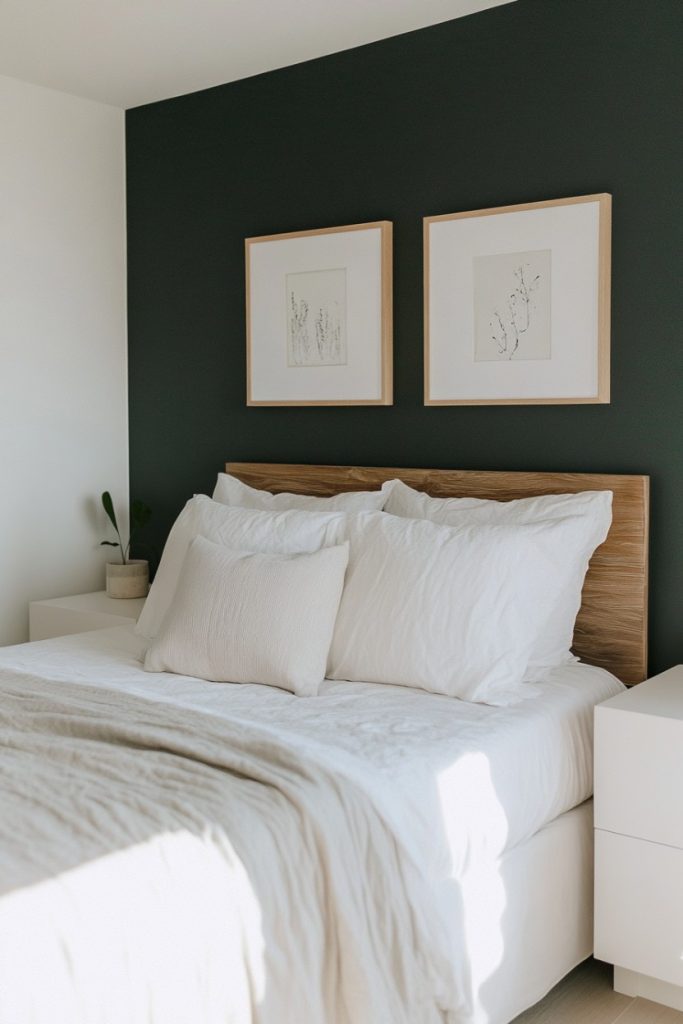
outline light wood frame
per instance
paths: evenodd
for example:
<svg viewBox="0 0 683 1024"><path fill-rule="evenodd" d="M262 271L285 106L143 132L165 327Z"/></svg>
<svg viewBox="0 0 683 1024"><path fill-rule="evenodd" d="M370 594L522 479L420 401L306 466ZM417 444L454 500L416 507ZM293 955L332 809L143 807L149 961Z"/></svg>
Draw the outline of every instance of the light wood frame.
<svg viewBox="0 0 683 1024"><path fill-rule="evenodd" d="M256 236L245 239L246 313L247 382L247 406L328 406L393 405L393 282L392 247L393 225L388 220L303 231L297 231L271 235ZM380 341L381 375L381 393L377 399L303 400L255 400L252 396L252 348L253 342L252 329L250 251L252 246L260 243L348 232L365 231L378 228L381 233L381 337Z"/></svg>
<svg viewBox="0 0 683 1024"><path fill-rule="evenodd" d="M387 480L399 478L412 487L438 497L477 497L504 501L544 494L575 493L586 490L611 490L613 494L613 520L608 537L593 555L584 584L581 607L576 624L573 649L582 660L606 668L628 685L642 681L647 675L649 477L640 475L530 472L498 472L229 462L225 470L251 486L275 492L287 491L324 497L345 491L378 489Z"/></svg>
<svg viewBox="0 0 683 1024"><path fill-rule="evenodd" d="M610 334L611 298L611 195L606 193L595 194L426 217L423 222L424 268L424 404L428 406L473 405L536 405L559 404L604 404L610 402ZM465 218L485 217L518 212L596 202L599 204L598 250L597 369L597 394L590 397L559 397L460 399L430 399L430 226L435 223Z"/></svg>

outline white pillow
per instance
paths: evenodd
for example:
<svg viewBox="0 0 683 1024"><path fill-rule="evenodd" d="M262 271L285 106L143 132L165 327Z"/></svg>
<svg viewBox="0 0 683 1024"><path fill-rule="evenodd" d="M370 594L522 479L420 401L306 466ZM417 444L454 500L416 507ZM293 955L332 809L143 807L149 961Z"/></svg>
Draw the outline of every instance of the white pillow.
<svg viewBox="0 0 683 1024"><path fill-rule="evenodd" d="M612 520L612 491L586 491L573 494L545 495L505 502L472 498L435 498L415 490L399 480L393 480L389 489L386 511L401 517L423 519L449 526L478 523L499 524L526 524L571 517L578 519L571 543L556 553L558 570L565 585L558 591L546 631L538 639L531 653L527 678L539 677L549 668L576 660L570 652L575 621L581 604L581 592L591 556L597 547L606 539Z"/></svg>
<svg viewBox="0 0 683 1024"><path fill-rule="evenodd" d="M581 515L591 519L605 518L605 510L611 523L612 491L584 491L575 493L542 495L508 501L500 501L470 497L436 498L410 487L400 480L387 481L387 499L384 510L392 514L407 518L421 518L446 525L455 526L461 524L464 519L469 522L514 522L525 523L576 515Z"/></svg>
<svg viewBox="0 0 683 1024"><path fill-rule="evenodd" d="M196 536L187 553L176 592L159 634L148 650L144 666L147 671L168 671L209 680L242 683L256 682L281 687L302 696L314 696L323 678L348 560L349 542L312 553L295 555L253 554L235 551Z"/></svg>
<svg viewBox="0 0 683 1024"><path fill-rule="evenodd" d="M349 492L326 497L320 497L290 493L273 494L265 490L256 489L225 473L219 473L213 495L214 500L226 505L265 510L302 509L318 511L341 511L350 512L380 510L384 507L388 494L388 489L386 483L381 490Z"/></svg>
<svg viewBox="0 0 683 1024"><path fill-rule="evenodd" d="M329 678L407 685L478 702L506 704L534 694L534 688L521 686L532 653L545 629L559 594L568 584L563 551L575 547L584 525L578 516L529 524L475 524L452 528L422 520L404 519L382 513L362 513L349 519L351 557L328 663Z"/></svg>
<svg viewBox="0 0 683 1024"><path fill-rule="evenodd" d="M157 573L137 624L136 631L149 639L156 636L173 598L184 559L191 542L197 535L233 549L267 553L289 553L310 552L342 542L346 539L346 516L340 512L318 513L292 510L273 512L227 507L203 495L198 495L188 501L178 517L168 537Z"/></svg>

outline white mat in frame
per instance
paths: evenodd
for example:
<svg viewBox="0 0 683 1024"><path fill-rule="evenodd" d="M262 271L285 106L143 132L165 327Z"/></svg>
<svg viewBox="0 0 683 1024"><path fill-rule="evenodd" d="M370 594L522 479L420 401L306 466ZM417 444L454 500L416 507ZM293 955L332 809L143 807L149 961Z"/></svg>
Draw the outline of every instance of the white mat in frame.
<svg viewBox="0 0 683 1024"><path fill-rule="evenodd" d="M248 238L245 243L247 307L247 405L392 405L392 224L386 220L369 223Z"/></svg>
<svg viewBox="0 0 683 1024"><path fill-rule="evenodd" d="M611 226L611 195L597 194L424 218L425 356L425 404L572 404L609 402L610 253Z"/></svg>

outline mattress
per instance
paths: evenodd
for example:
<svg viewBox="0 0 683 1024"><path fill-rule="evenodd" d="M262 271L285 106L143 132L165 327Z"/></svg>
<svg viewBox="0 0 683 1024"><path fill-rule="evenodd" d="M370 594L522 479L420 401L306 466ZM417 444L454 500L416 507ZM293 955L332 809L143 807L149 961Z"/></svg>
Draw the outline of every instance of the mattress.
<svg viewBox="0 0 683 1024"><path fill-rule="evenodd" d="M120 713L136 736L136 716L169 722L181 746L213 728L213 753L232 772L256 735L258 751L272 747L276 757L258 768L268 773L298 761L318 792L319 825L327 820L326 802L367 802L367 810L349 820L372 823L373 841L361 847L364 902L377 904L370 919L400 935L404 967L385 964L381 998L395 986L404 1001L392 1010L374 1013L363 996L348 1016L340 1010L329 1019L382 1022L435 1020L432 1009L414 1014L399 981L409 979L408 961L422 958L438 1004L452 1008L437 1019L459 1024L503 1024L536 998L584 954L590 929L590 813L585 802L592 790L592 722L594 705L620 691L622 685L605 671L577 664L557 668L538 684L539 695L509 708L486 707L403 687L325 681L318 697L300 698L267 686L214 683L141 669L146 643L127 626L0 649L0 677L22 701L55 701L48 714L62 716L58 688L76 711L82 691L84 712L99 729L96 694L101 694L102 714L115 724ZM269 964L279 964L280 987L273 985L274 1013L257 1016L268 1024L301 1019L282 1015L283 993L301 990L307 1000L315 997L315 986L305 993L321 944L313 940L314 894L300 892L295 868L309 856L310 822L300 834L289 818L287 854L258 846L253 876L279 881L268 902L254 904L251 911L271 921ZM60 1017L51 1007L35 1021L99 1022L97 999L117 978L98 956L79 985L73 968L63 973L60 949L77 968L90 952L72 912L84 914L83 887L99 900L87 877L110 860L98 854L70 882L28 887L6 906L19 931L31 920L54 920L56 931L40 930L71 1009ZM161 968L154 950L167 937L157 929L157 912L133 938L150 933L138 955L138 996L116 1020L168 1022L170 988L147 973ZM190 971L191 982L180 988L181 956L172 1003L182 1019L183 1000L201 1009L205 1021L226 1019L221 1007L210 1013L205 979L221 977L226 948L208 944L217 971ZM125 878L141 881L139 907L144 916L157 901L159 878L134 846L125 852ZM296 981L290 939L276 934L284 914L290 932L311 946ZM365 963L360 905L344 951ZM168 883L166 912L195 881L195 871L184 863L181 885ZM127 941L124 921L118 963L124 965L115 990L132 999L126 979ZM182 837L160 835L164 868L176 858ZM195 958L209 937L203 928L182 955ZM376 977L389 947L381 941L374 946ZM0 936L6 956L19 956L9 933ZM539 957L537 949L546 925L560 942L549 939ZM243 1012L230 1020L255 1020L245 994ZM57 913L46 897L51 893L70 913ZM337 902L334 930L350 908ZM17 982L8 997L24 998ZM341 863L337 865L338 880L348 885ZM13 978L30 962L19 958ZM219 737L232 737L233 754ZM262 799L252 785L246 787L258 803ZM81 1012L84 991L92 1002ZM198 898L212 899L200 885ZM46 775L42 791L50 799Z"/></svg>
<svg viewBox="0 0 683 1024"><path fill-rule="evenodd" d="M410 854L423 865L427 850L433 878L458 877L483 860L494 860L564 812L584 802L592 793L593 706L623 690L623 685L605 670L577 663L556 668L536 685L538 696L509 707L489 707L399 686L325 681L317 698L302 698L269 686L216 683L165 673L146 673L141 666L147 644L129 625L0 649L0 668L44 678L56 683L76 682L115 689L219 716L240 716L298 738L324 756L324 747L344 756L345 770L372 791L402 836L411 836Z"/></svg>

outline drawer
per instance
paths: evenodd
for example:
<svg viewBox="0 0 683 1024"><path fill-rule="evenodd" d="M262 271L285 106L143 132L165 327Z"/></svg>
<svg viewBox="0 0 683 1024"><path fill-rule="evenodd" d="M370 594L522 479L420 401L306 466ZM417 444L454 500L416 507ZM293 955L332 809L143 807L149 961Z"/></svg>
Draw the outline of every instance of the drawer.
<svg viewBox="0 0 683 1024"><path fill-rule="evenodd" d="M595 824L598 828L655 842L683 848L683 719L621 710L604 705L595 709L595 746L594 791Z"/></svg>
<svg viewBox="0 0 683 1024"><path fill-rule="evenodd" d="M136 619L130 617L116 616L94 612L82 612L78 614L59 608L46 608L32 602L29 612L29 636L31 641L47 639L128 624L135 624Z"/></svg>
<svg viewBox="0 0 683 1024"><path fill-rule="evenodd" d="M29 602L29 635L31 641L45 639L129 624L135 625L145 603L145 598L119 600L108 597L104 591L68 597Z"/></svg>
<svg viewBox="0 0 683 1024"><path fill-rule="evenodd" d="M683 986L683 850L596 830L595 841L595 956L608 962L679 986Z"/></svg>

